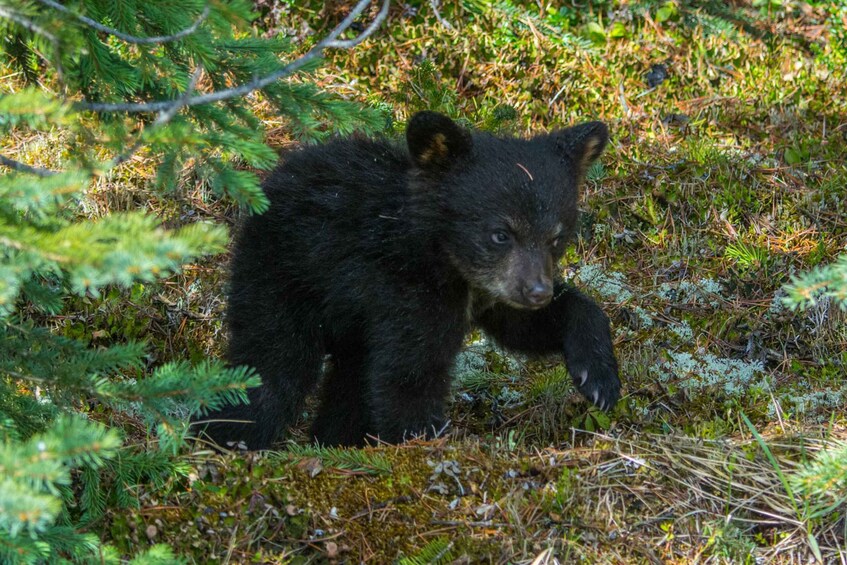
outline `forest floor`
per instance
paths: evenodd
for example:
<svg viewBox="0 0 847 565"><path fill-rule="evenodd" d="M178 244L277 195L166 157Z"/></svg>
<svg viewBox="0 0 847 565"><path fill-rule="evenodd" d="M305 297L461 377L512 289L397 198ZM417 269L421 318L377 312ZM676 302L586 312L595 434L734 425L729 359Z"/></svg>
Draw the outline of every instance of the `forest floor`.
<svg viewBox="0 0 847 565"><path fill-rule="evenodd" d="M612 318L625 395L613 413L603 414L582 401L558 360L532 361L506 356L475 334L457 365L449 434L442 439L355 450L309 448L301 428L275 453L218 455L201 446L186 458L187 480L139 486L140 510L109 516L105 537L126 550L160 540L198 562L549 563L846 562L844 501L810 499L798 493L795 475L822 447L847 436L847 315L825 299L798 313L782 305L783 287L795 274L834 260L847 246L847 16L823 2L588 2L579 8L555 8L556 2L449 0L396 5L378 34L354 50L334 52L312 77L328 92L383 108L389 131L399 135L412 112L426 108L445 112L475 127L522 136L596 118L611 124L612 143L586 182L579 238L560 267L597 299ZM196 265L130 303L119 292L80 306L80 315L58 321L65 334L100 339L117 331L157 343L151 362L220 354L225 345L222 319L227 256ZM331 2L310 1L264 9L260 26L310 44L339 20ZM118 210L160 202L146 190L148 169L140 156L91 196L98 210ZM158 209L165 221L179 223L190 212L234 224L235 210L186 177L182 192L184 207ZM294 144L284 123L266 109L269 142L281 148Z"/></svg>

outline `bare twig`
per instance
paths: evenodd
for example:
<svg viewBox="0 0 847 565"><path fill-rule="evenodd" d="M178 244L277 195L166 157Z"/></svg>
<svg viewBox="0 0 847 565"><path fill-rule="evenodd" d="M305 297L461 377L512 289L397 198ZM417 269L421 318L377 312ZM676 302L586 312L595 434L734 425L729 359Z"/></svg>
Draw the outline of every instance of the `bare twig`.
<svg viewBox="0 0 847 565"><path fill-rule="evenodd" d="M172 107L160 113L153 125L161 125L171 120L176 114L180 108L184 106L186 101L188 100L195 89L203 70L203 67L198 67L193 74L183 94Z"/></svg>
<svg viewBox="0 0 847 565"><path fill-rule="evenodd" d="M372 0L360 0L347 17L327 36L302 56L267 76L257 78L246 84L236 87L189 98L185 100L175 100L146 103L94 103L80 102L72 104L75 109L99 112L127 112L131 113L148 112L166 112L177 103L181 108L221 101L241 96L268 86L280 79L292 74L320 55L325 48L350 48L360 43L372 34L387 17L390 0L383 0L382 8L372 22L361 34L350 40L337 40L339 36L351 26L353 22L364 10Z"/></svg>
<svg viewBox="0 0 847 565"><path fill-rule="evenodd" d="M430 523L435 525L454 526L481 527L490 528L507 528L512 526L507 523L502 523L494 522L490 520L486 521L473 521L451 520L431 520Z"/></svg>
<svg viewBox="0 0 847 565"><path fill-rule="evenodd" d="M429 0L429 3L432 9L437 21L444 27L450 31L454 31L454 27L445 19L441 15L438 8L439 0Z"/></svg>
<svg viewBox="0 0 847 565"><path fill-rule="evenodd" d="M88 17L75 13L63 5L51 0L38 0L40 3L65 13L71 15L83 23L97 30L116 37L128 43L135 44L158 44L175 41L185 37L195 32L201 23L206 20L210 12L210 7L207 3L198 19L192 25L174 34L166 36L146 37L139 37L124 33L118 30L104 25Z"/></svg>
<svg viewBox="0 0 847 565"><path fill-rule="evenodd" d="M2 165L17 171L36 175L40 177L46 177L58 174L58 172L37 167L33 167L7 157L0 155L0 165Z"/></svg>
<svg viewBox="0 0 847 565"><path fill-rule="evenodd" d="M325 38L315 46L312 50L328 48L340 48L349 49L359 44L372 35L387 16L390 0L384 0L382 8L375 18L367 28L356 37L350 40L337 40L338 37L351 26L354 21L370 3L370 0L360 0L347 17Z"/></svg>

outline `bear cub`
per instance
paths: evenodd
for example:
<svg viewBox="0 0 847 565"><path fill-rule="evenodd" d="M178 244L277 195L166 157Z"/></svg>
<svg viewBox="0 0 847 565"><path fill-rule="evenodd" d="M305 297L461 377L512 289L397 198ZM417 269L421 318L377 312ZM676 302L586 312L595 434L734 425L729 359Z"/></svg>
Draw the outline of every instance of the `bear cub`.
<svg viewBox="0 0 847 565"><path fill-rule="evenodd" d="M358 445L369 435L391 443L443 429L451 368L472 325L479 327L504 348L532 355L561 354L579 392L602 409L613 408L621 392L608 319L595 302L558 278L557 265L576 226L578 190L586 170L603 151L609 136L604 123L591 122L529 139L505 138L466 130L441 113L419 112L408 123L405 148L384 140L344 139L290 152L263 185L271 206L267 212L247 218L235 240L227 318L229 330L229 363L255 367L264 384L249 392L250 404L226 408L209 416L205 432L220 445L241 440L251 449L267 449L301 412L305 397L321 384L320 402L310 435L324 445Z"/></svg>

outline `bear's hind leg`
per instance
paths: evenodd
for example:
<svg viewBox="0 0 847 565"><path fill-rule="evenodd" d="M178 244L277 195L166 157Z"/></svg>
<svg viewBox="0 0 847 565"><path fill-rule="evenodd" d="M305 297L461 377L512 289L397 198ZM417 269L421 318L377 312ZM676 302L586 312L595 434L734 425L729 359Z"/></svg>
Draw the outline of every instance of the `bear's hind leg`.
<svg viewBox="0 0 847 565"><path fill-rule="evenodd" d="M311 438L321 445L330 446L359 446L364 444L366 435L370 430L368 408L365 396L363 372L365 362L362 344L349 344L332 352L332 360L321 388L321 398L316 417L311 429Z"/></svg>
<svg viewBox="0 0 847 565"><path fill-rule="evenodd" d="M296 306L281 304L264 304L264 308L240 309L231 306L229 364L234 366L245 365L255 368L262 380L262 385L248 391L250 403L246 405L229 406L203 417L205 434L219 445L242 442L251 450L268 449L284 430L296 420L306 396L314 389L320 377L324 353L323 341L318 322L313 315Z"/></svg>
<svg viewBox="0 0 847 565"><path fill-rule="evenodd" d="M444 429L446 422L445 406L450 390L450 371L461 345L465 330L464 319L451 319L452 311L439 312L437 308L421 309L415 313L415 324L407 324L402 317L387 321L373 335L367 367L367 389L373 429L380 439L392 443L398 443L420 435L433 436Z"/></svg>

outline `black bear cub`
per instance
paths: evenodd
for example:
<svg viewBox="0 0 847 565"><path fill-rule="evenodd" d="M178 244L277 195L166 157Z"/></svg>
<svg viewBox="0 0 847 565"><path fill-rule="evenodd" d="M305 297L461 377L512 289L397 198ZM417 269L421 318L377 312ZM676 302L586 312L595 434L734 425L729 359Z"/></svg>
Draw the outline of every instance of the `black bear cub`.
<svg viewBox="0 0 847 565"><path fill-rule="evenodd" d="M615 406L621 390L607 317L594 301L557 279L557 264L576 225L578 189L588 166L600 155L608 140L607 126L596 121L525 140L469 132L444 115L422 111L409 120L406 148L382 140L346 139L290 152L264 184L271 209L246 219L235 242L228 310L230 364L254 366L263 380L262 386L250 392L250 404L211 413L205 432L220 445L241 440L251 449L266 449L302 411L304 398L321 384L320 403L311 433L314 440L327 445L361 445L369 434L391 443L443 429L452 366L471 327L478 326L503 347L528 354L562 354L580 393L604 410Z"/></svg>

